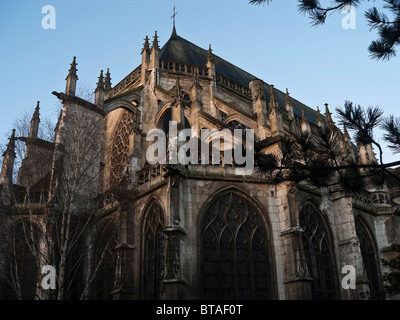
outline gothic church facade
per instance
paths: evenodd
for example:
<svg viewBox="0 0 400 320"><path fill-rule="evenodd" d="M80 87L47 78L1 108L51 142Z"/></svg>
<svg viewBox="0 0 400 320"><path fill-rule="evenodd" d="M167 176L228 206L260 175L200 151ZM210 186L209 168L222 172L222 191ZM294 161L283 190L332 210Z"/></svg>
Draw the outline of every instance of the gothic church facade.
<svg viewBox="0 0 400 320"><path fill-rule="evenodd" d="M394 189L367 192L362 199L287 181L271 186L258 174L238 175L233 165L222 161L218 164L149 164L145 152L154 141L147 141L146 134L155 127L168 131L170 121L176 121L178 129L191 128L198 135L202 129L253 129L257 138L271 141L262 152L279 154L280 138L292 130L315 132L315 128L333 122L327 105L324 115L263 81L214 54L210 48L206 50L179 36L174 28L169 40L160 48L157 33L151 41L146 37L141 53L142 63L117 84L112 87L110 72L100 74L93 103L76 96L77 68L75 56L68 73L65 92L53 92L63 103L53 142L38 139L39 104L33 114L29 137L11 137L4 156L0 180L2 231L13 213L24 210L40 217L44 207L52 209L57 193L72 170L67 161L75 157L83 167L78 197L84 204L88 198L95 202L95 218L95 227L86 235L95 244L85 254L87 262L99 255L103 258L86 297L94 299L360 299L360 293L382 289L384 269L379 259L392 256L391 243L400 241L399 220L395 214L398 198ZM12 179L15 139L24 140L26 152L15 184ZM347 264L356 269L356 289L342 287L342 268ZM356 155L368 161L374 157L371 145L357 147ZM347 134L341 134L343 153L355 152ZM105 240L109 244L107 252L96 249ZM84 269L78 281L88 281ZM6 275L8 263L3 263L1 272ZM90 268L95 269L97 264L86 263Z"/></svg>

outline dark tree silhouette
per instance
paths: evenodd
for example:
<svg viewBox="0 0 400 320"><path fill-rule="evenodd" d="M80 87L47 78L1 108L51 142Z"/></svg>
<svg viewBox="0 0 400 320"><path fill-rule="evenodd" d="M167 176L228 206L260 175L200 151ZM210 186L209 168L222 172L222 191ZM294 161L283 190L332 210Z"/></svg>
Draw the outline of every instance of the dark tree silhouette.
<svg viewBox="0 0 400 320"><path fill-rule="evenodd" d="M400 119L393 116L383 117L383 111L377 107L364 108L349 101L345 101L343 108L335 108L339 118L339 124L345 128L344 133L332 123L321 126L313 132L290 132L280 140L281 153L279 156L272 154L265 154L262 149L269 144L268 138L262 141L256 141L255 148L255 166L270 184L274 184L289 180L295 182L308 181L316 187L329 187L334 192L343 192L356 196L357 191L364 189L367 184L376 187L382 186L385 182L386 177L390 176L400 182L400 178L387 169L400 165L400 161L389 163L383 163L383 149L374 137L373 130L379 127L385 131L383 140L389 143L389 148L395 153L400 152ZM347 129L354 134L353 140L358 144L366 145L370 144L379 151L377 160L369 163L363 163L358 157L353 155L355 146L351 141Z"/></svg>
<svg viewBox="0 0 400 320"><path fill-rule="evenodd" d="M384 3L382 11L375 7L369 8L364 14L370 30L376 30L378 34L378 39L373 41L368 48L371 58L378 60L388 60L396 55L396 48L400 43L400 0L379 0ZM298 0L298 9L300 13L307 14L311 20L312 26L318 26L324 24L327 18L331 13L340 12L348 6L352 6L357 7L363 2L371 0L340 0L330 1L326 0L326 5L320 4L325 1L313 0ZM254 5L269 4L273 0L249 0L249 3ZM391 18L386 14L390 12Z"/></svg>

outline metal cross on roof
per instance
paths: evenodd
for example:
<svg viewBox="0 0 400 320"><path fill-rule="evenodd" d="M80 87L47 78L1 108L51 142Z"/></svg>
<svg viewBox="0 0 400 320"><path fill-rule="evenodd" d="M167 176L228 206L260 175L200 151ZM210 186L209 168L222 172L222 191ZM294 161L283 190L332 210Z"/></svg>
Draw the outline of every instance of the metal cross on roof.
<svg viewBox="0 0 400 320"><path fill-rule="evenodd" d="M173 19L173 26L175 29L175 17L178 13L179 12L175 12L175 5L173 9L173 15L169 18Z"/></svg>

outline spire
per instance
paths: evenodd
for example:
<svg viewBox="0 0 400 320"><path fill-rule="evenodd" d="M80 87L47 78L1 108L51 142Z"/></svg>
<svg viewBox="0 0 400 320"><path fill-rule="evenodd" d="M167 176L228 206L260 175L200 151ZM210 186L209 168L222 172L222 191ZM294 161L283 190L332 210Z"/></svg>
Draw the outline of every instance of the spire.
<svg viewBox="0 0 400 320"><path fill-rule="evenodd" d="M76 58L74 55L69 72L66 78L66 88L65 92L66 94L71 96L75 96L76 84L76 83L78 79L77 72L77 67L76 69L77 64L76 62Z"/></svg>
<svg viewBox="0 0 400 320"><path fill-rule="evenodd" d="M71 66L69 70L69 72L67 76L66 80L70 77L76 77L76 79L78 79L77 75L77 71L78 69L76 68L77 64L76 62L76 58L74 55L72 63L69 65Z"/></svg>
<svg viewBox="0 0 400 320"><path fill-rule="evenodd" d="M40 120L39 109L39 105L40 101L37 101L37 104L35 109L30 123L31 123L30 131L29 136L31 138L37 138L38 133L38 129Z"/></svg>
<svg viewBox="0 0 400 320"><path fill-rule="evenodd" d="M105 95L105 87L104 83L103 70L100 71L100 76L97 78L99 79L97 85L97 86L94 92L95 92L95 104L101 108L103 107Z"/></svg>
<svg viewBox="0 0 400 320"><path fill-rule="evenodd" d="M12 183L12 179L13 171L14 161L16 157L15 150L15 129L13 129L11 136L5 152L3 154L3 161L2 168L0 174L0 184L7 183Z"/></svg>
<svg viewBox="0 0 400 320"><path fill-rule="evenodd" d="M155 36L154 34L153 41L151 51L151 60L149 64L148 69L152 69L153 71L151 75L151 82L153 86L157 85L159 62L159 54L160 50L159 46L158 41L157 31L155 31ZM147 55L143 55L142 58L142 63L143 61L143 57Z"/></svg>
<svg viewBox="0 0 400 320"><path fill-rule="evenodd" d="M174 5L173 12L173 16L172 14L171 19L173 19L173 28L172 35L175 36L177 35L175 25L175 16L179 13L175 11L175 7Z"/></svg>
<svg viewBox="0 0 400 320"><path fill-rule="evenodd" d="M31 122L37 119L39 119L39 107L40 101L37 101L37 105L36 106L32 117Z"/></svg>
<svg viewBox="0 0 400 320"><path fill-rule="evenodd" d="M155 49L159 50L160 49L159 46L158 40L157 31L155 31L155 34L153 38L152 49L152 50Z"/></svg>
<svg viewBox="0 0 400 320"><path fill-rule="evenodd" d="M145 39L144 39L145 41L143 45L143 47L141 53L142 55L143 53L144 52L148 52L150 51L149 40L148 36L146 35Z"/></svg>
<svg viewBox="0 0 400 320"><path fill-rule="evenodd" d="M99 79L97 83L97 88L96 86L95 92L99 91L104 89L104 83L103 70L100 71L100 76L97 78Z"/></svg>
<svg viewBox="0 0 400 320"><path fill-rule="evenodd" d="M141 52L142 57L141 72L141 84L144 85L146 84L148 77L147 71L149 67L150 59L150 52L149 39L147 35L146 36L144 40L143 48Z"/></svg>
<svg viewBox="0 0 400 320"><path fill-rule="evenodd" d="M109 69L108 67L107 70L104 82L104 88L107 92L108 91L111 89L111 79Z"/></svg>

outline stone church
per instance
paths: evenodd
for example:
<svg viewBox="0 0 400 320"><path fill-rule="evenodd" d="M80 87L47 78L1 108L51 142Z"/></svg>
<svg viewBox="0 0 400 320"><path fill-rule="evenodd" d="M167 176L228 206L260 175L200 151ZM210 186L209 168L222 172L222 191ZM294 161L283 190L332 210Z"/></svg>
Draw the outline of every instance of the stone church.
<svg viewBox="0 0 400 320"><path fill-rule="evenodd" d="M69 217L79 225L80 216L90 215L90 227L85 228L78 247L84 252L71 287L90 282L85 297L91 299L281 299L360 299L362 294L382 289L384 269L380 259L392 257L391 243L399 242L398 189L388 184L386 189L362 191L358 197L334 193L326 188L314 188L308 184L287 182L271 185L255 172L247 175L238 175L232 163L186 164L148 163L145 152L153 142L146 138L148 132L156 127L168 132L170 121L175 121L178 129L191 128L197 134L203 129L253 129L256 137L269 140L262 152L279 154L281 137L294 130L314 132L317 127L333 123L327 104L324 114L305 105L293 97L234 65L213 53L211 47L204 49L179 36L174 26L171 36L161 48L156 31L151 41L146 35L141 52L141 64L113 87L110 72L100 73L93 103L76 96L77 62L74 56L67 76L65 92L52 92L63 104L55 130L54 141L45 141L38 137L40 117L39 102L33 113L29 137L17 137L14 130L4 154L0 178L1 250L11 243L6 229L25 217L34 221L38 235L46 228L43 217L68 206ZM345 132L341 146L343 152L350 153L367 163L375 158L371 145L353 145ZM7 254L2 253L0 298L14 298L6 280L12 260ZM41 278L36 265L23 275L32 286L21 294L25 299L35 299ZM17 179L13 178L16 140L22 141L26 146L25 156L19 169ZM342 286L343 266L353 266L355 287ZM36 258L31 253L24 263L34 263ZM47 238L37 236L42 248ZM65 263L77 252L72 250ZM77 294L70 294L69 298L80 298Z"/></svg>

